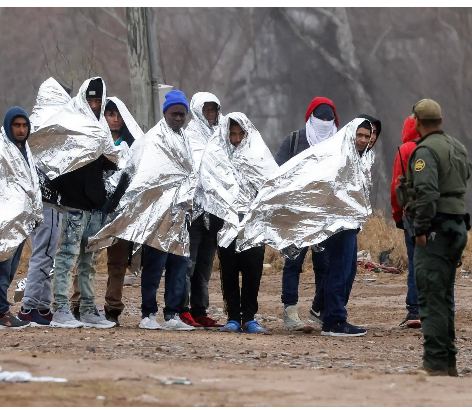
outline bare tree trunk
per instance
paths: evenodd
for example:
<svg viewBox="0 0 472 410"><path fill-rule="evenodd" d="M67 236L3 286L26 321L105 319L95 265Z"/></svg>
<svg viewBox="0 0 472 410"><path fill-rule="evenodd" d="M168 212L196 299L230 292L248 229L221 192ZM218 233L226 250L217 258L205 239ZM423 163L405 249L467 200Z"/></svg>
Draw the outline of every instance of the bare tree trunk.
<svg viewBox="0 0 472 410"><path fill-rule="evenodd" d="M128 36L128 59L130 71L131 98L135 113L135 119L145 132L149 130L155 123L150 61L148 41L146 13L145 8L127 8L126 12Z"/></svg>

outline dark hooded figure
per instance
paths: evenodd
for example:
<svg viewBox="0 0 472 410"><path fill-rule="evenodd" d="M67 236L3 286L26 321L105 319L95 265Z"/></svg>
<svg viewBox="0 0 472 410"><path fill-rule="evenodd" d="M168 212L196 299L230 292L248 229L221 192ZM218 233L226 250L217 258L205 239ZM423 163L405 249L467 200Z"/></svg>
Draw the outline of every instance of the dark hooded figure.
<svg viewBox="0 0 472 410"><path fill-rule="evenodd" d="M9 109L6 114L4 120L3 125L5 132L7 136L18 148L27 162L28 160L26 150L26 142L30 134L31 126L30 121L28 115L24 109L18 106L14 106ZM20 118L25 119L21 125L13 124L14 120ZM23 128L21 132L19 129L19 127ZM15 130L11 127L15 126Z"/></svg>

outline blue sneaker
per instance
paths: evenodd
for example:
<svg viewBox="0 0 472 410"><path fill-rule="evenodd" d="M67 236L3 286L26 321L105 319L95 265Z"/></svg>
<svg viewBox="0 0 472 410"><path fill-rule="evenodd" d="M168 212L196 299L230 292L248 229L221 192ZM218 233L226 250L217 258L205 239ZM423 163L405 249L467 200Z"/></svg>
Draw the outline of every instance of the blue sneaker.
<svg viewBox="0 0 472 410"><path fill-rule="evenodd" d="M223 332L228 332L237 333L241 332L241 327L239 323L237 321L233 320L230 320L219 330Z"/></svg>
<svg viewBox="0 0 472 410"><path fill-rule="evenodd" d="M243 328L246 333L255 334L270 334L270 332L262 326L255 320L251 320L244 323Z"/></svg>

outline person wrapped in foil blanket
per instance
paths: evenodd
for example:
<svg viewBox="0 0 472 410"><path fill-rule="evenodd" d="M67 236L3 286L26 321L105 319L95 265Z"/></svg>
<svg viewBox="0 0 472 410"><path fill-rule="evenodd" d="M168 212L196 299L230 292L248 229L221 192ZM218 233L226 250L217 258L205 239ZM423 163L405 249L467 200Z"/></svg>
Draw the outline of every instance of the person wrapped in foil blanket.
<svg viewBox="0 0 472 410"><path fill-rule="evenodd" d="M90 250L111 245L113 238L119 238L153 247L169 253L189 256L189 242L187 225L190 221L194 193L197 180L194 171L190 146L184 130L173 131L163 118L130 148L130 156L124 171L129 178L129 184L111 216L111 220L89 242Z"/></svg>
<svg viewBox="0 0 472 410"><path fill-rule="evenodd" d="M36 160L38 168L51 180L65 173L75 170L88 164L99 158L102 154L114 163L118 163L119 150L114 146L108 125L104 117L105 98L102 102L98 119L87 102L86 92L91 81L101 79L100 77L93 77L84 81L75 97L71 98L60 84L51 77L41 84L31 116L32 129L30 143L31 150ZM103 95L107 95L105 84L102 80L103 86Z"/></svg>
<svg viewBox="0 0 472 410"><path fill-rule="evenodd" d="M350 122L329 139L313 146L292 158L281 166L278 173L266 182L251 205L242 225L239 235L238 248L242 250L264 243L290 256L296 255L297 249L318 244L337 232L347 229L358 229L372 211L369 196L370 170L373 160L373 153L361 157L355 148L356 128L366 119L356 118Z"/></svg>

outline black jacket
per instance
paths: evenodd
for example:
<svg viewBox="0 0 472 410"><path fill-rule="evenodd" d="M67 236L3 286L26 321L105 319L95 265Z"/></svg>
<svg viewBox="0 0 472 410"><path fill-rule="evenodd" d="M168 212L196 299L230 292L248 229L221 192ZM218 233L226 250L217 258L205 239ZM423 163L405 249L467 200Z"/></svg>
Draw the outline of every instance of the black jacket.
<svg viewBox="0 0 472 410"><path fill-rule="evenodd" d="M279 166L286 162L291 158L290 154L292 137L293 133L292 133L284 139L275 157L275 160ZM310 146L306 137L306 128L304 127L298 131L299 133L298 144L297 148L293 154L292 157L298 154L306 149L310 147Z"/></svg>
<svg viewBox="0 0 472 410"><path fill-rule="evenodd" d="M58 190L61 196L61 205L88 211L95 210L101 210L106 202L106 193L104 181L104 171L113 170L117 169L116 165L105 157L102 154L98 159L74 171L61 175L52 181L53 187Z"/></svg>

